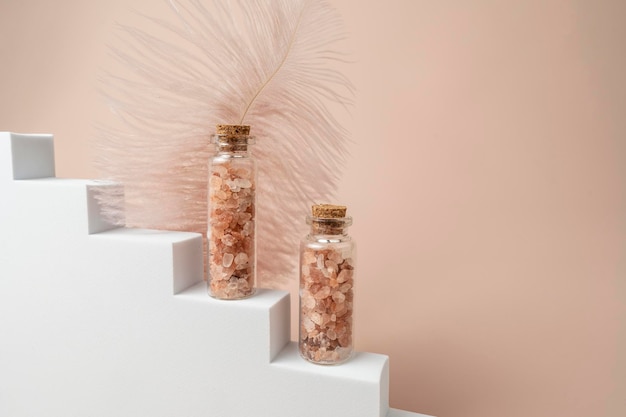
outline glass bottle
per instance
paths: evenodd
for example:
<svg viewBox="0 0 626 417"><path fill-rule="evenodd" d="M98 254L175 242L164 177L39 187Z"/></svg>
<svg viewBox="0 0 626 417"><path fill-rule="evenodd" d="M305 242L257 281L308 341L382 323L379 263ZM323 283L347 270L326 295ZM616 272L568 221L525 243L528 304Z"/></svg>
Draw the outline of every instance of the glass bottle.
<svg viewBox="0 0 626 417"><path fill-rule="evenodd" d="M246 298L254 293L256 262L255 252L256 186L256 163L248 148L255 140L249 135L250 127L239 125L217 125L216 133L213 137L218 153L209 161L208 202L208 282L209 294L213 297L227 300Z"/></svg>
<svg viewBox="0 0 626 417"><path fill-rule="evenodd" d="M309 234L301 241L300 247L299 330L299 353L304 359L317 364L337 364L347 361L353 353L353 285L355 261L355 243L347 233L346 229L352 224L352 217L346 217L346 206L324 205L312 206L312 215L306 218L307 223L311 226Z"/></svg>

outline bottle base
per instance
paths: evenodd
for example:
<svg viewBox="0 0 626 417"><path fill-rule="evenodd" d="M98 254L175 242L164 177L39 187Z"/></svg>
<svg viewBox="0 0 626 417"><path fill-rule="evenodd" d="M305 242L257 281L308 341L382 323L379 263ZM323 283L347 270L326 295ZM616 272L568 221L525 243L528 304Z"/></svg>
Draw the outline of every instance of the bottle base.
<svg viewBox="0 0 626 417"><path fill-rule="evenodd" d="M329 366L344 364L352 358L353 354L353 350L351 349L342 348L339 350L322 352L321 350L315 351L316 352L299 349L300 356L305 360L316 365Z"/></svg>
<svg viewBox="0 0 626 417"><path fill-rule="evenodd" d="M241 300L249 298L255 295L256 291L256 288L245 292L226 293L222 292L218 293L212 291L210 285L208 287L208 293L212 298L220 300L230 301Z"/></svg>

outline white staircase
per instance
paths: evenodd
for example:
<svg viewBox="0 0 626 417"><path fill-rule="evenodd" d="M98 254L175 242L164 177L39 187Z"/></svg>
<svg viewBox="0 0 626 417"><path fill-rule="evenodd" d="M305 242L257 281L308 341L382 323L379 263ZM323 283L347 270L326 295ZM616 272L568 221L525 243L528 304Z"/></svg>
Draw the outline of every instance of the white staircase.
<svg viewBox="0 0 626 417"><path fill-rule="evenodd" d="M295 344L289 341L290 300L287 292L262 290L254 297L239 301L219 301L208 297L203 280L201 237L197 234L111 227L100 217L93 191L104 184L94 181L55 178L52 135L21 135L0 132L0 417L99 417L213 417L230 416L313 417L328 416L383 417L420 416L414 413L388 408L388 357L379 354L359 353L349 363L333 367L315 366L299 358Z"/></svg>

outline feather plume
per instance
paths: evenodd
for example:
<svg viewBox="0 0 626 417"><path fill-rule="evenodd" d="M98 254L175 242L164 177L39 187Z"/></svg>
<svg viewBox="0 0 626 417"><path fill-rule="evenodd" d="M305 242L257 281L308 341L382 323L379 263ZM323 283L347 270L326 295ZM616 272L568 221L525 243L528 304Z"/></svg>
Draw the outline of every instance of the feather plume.
<svg viewBox="0 0 626 417"><path fill-rule="evenodd" d="M106 215L113 221L127 226L199 232L206 236L207 222L207 162L214 151L209 139L217 123L251 125L257 143L253 148L259 167L259 184L257 194L257 245L258 279L261 286L277 287L295 272L303 219L312 203L332 200L347 154L347 135L329 109L349 106L354 88L347 78L335 69L345 56L332 48L344 38L339 17L324 0L239 0L223 1L173 0L168 3L175 19L158 19L144 16L154 29L154 33L122 25L121 46L112 50L128 74L107 73L103 77L103 91L111 108L122 122L119 127L101 126L96 139L96 165L104 177L123 185L123 194L115 187L106 188L99 197Z"/></svg>

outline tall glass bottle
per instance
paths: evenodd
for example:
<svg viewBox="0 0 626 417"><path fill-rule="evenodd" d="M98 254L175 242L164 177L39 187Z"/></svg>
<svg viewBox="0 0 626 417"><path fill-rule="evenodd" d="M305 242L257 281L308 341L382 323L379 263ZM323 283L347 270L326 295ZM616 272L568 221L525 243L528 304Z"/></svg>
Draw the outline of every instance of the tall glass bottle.
<svg viewBox="0 0 626 417"><path fill-rule="evenodd" d="M249 146L255 142L250 135L250 127L239 125L217 125L216 133L213 137L218 153L209 161L208 202L209 211L207 236L208 242L208 265L209 295L221 299L240 299L254 294L256 262L255 252L256 188L256 163L249 151Z"/></svg>
<svg viewBox="0 0 626 417"><path fill-rule="evenodd" d="M310 232L300 243L300 283L299 352L304 359L317 364L339 364L349 359L353 352L353 285L355 261L355 243L347 233L347 229L352 223L352 217L346 217L346 207L333 205L314 205L312 209L312 214L305 219L311 227Z"/></svg>

